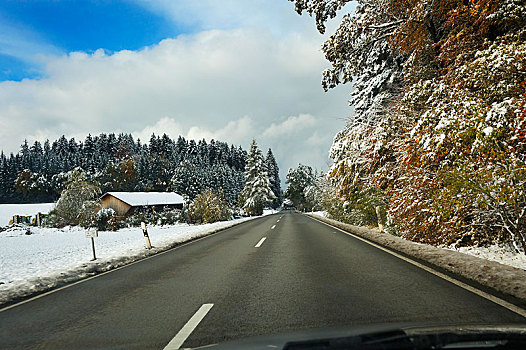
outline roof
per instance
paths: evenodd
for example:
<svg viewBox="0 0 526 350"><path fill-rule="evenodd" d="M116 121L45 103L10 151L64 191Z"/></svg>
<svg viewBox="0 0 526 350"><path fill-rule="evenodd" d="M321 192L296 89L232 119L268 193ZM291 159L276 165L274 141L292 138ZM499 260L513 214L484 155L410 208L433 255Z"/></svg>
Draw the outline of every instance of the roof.
<svg viewBox="0 0 526 350"><path fill-rule="evenodd" d="M100 198L103 198L110 195L132 206L142 206L161 205L165 205L184 204L184 200L182 196L174 192L108 192Z"/></svg>

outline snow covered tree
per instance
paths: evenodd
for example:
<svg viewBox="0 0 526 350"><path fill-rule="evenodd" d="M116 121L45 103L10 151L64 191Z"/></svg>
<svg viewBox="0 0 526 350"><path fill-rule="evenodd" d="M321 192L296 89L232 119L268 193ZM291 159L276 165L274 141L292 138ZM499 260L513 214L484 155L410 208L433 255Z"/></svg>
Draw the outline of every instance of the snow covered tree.
<svg viewBox="0 0 526 350"><path fill-rule="evenodd" d="M272 205L273 208L278 208L281 204L283 200L283 194L281 188L281 184L279 174L279 169L276 161L271 149L269 149L265 158L265 167L267 171L270 183L270 187L276 198L273 200Z"/></svg>
<svg viewBox="0 0 526 350"><path fill-rule="evenodd" d="M206 188L216 191L223 189L226 198L231 204L235 203L244 186L244 173L247 153L240 147L235 147L219 141L206 142L202 140L196 144L193 140L189 142L181 137L175 142L166 135L160 137L153 135L149 144L143 144L128 134L101 134L97 136L88 135L82 143L63 136L52 142L46 140L43 145L37 142L30 146L27 142L22 143L20 152L9 156L3 155L0 164L0 202L15 202L56 201L64 188L64 183L70 172L76 168L82 169L88 176L101 183L101 188L106 191L116 190L123 191L163 191L174 187L172 179L176 178L178 183L176 191L192 199Z"/></svg>
<svg viewBox="0 0 526 350"><path fill-rule="evenodd" d="M276 197L271 189L268 175L264 165L264 160L261 150L259 149L255 140L253 140L248 154L246 167L245 170L245 186L240 196L242 206L250 216L262 215L264 206L270 204Z"/></svg>
<svg viewBox="0 0 526 350"><path fill-rule="evenodd" d="M100 188L97 183L90 182L86 174L82 170L75 169L69 176L65 184L65 189L63 190L55 208L51 214L57 218L57 222L60 226L69 225L78 225L84 217L88 216L95 215L93 202L99 194L100 196Z"/></svg>
<svg viewBox="0 0 526 350"><path fill-rule="evenodd" d="M401 131L397 125L399 120L393 119L390 112L393 105L400 96L403 88L403 65L407 55L397 47L390 44L401 24L405 15L402 11L390 11L390 1L375 0L371 1L358 1L355 12L345 14L337 30L325 43L322 48L332 67L323 72L322 85L325 90L343 84L353 82L353 88L349 102L354 108L354 114L349 117L346 127L336 135L329 154L334 163L329 174L343 199L357 181L369 181L370 177L384 164L392 160L394 150L391 143ZM335 17L348 1L306 0L290 0L295 2L298 14L306 11L316 18L318 30L323 33L326 21Z"/></svg>
<svg viewBox="0 0 526 350"><path fill-rule="evenodd" d="M395 182L392 189L393 213L397 218L415 214L406 210L411 207L419 213L426 213L427 221L415 220L411 225L401 224L403 232L411 233L414 239L451 244L485 244L496 240L510 241L518 251L526 247L526 219L524 210L520 209L526 198L523 190L526 179L526 150L524 140L526 94L524 75L525 58L524 30L492 40L486 49L480 49L461 65L457 59L455 69L433 79L412 85L402 101L402 113L414 113L415 109L423 110L419 121L409 131L410 140L399 152L401 163L397 172L413 175L412 184L401 181ZM415 204L411 206L406 205L411 197Z"/></svg>
<svg viewBox="0 0 526 350"><path fill-rule="evenodd" d="M336 188L336 194L349 207L368 199L388 201L388 210L404 237L433 244L485 244L497 241L510 242L517 250L526 249L526 221L524 207L525 162L524 135L526 95L524 44L526 37L526 5L522 0L467 0L435 1L359 0L355 14L345 15L338 29L322 47L332 67L324 73L322 84L326 88L353 81L355 90L350 98L356 112L345 128L336 136L330 153L334 163L329 175ZM327 19L334 18L348 1L342 0L290 0L295 2L297 12L306 11L316 19L318 29L323 32Z"/></svg>
<svg viewBox="0 0 526 350"><path fill-rule="evenodd" d="M133 191L138 187L137 170L135 163L132 159L125 159L114 165L113 161L108 162L102 174L102 186L106 192L109 191Z"/></svg>
<svg viewBox="0 0 526 350"><path fill-rule="evenodd" d="M288 186L284 194L285 197L293 201L296 208L303 210L311 210L312 208L311 204L306 199L306 192L311 186L315 186L316 182L315 174L311 166L299 164L296 169L290 168L287 173L286 180Z"/></svg>

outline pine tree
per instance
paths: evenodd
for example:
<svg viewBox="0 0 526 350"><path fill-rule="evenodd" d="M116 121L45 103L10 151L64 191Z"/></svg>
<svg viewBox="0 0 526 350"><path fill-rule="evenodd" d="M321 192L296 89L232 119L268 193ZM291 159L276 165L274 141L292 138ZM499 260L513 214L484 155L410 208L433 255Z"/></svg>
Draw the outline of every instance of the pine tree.
<svg viewBox="0 0 526 350"><path fill-rule="evenodd" d="M262 214L264 206L268 204L276 198L270 187L270 183L268 175L264 165L264 161L262 153L258 147L255 140L253 140L251 146L248 156L245 171L245 186L241 195L243 202L243 206L249 215L253 216Z"/></svg>
<svg viewBox="0 0 526 350"><path fill-rule="evenodd" d="M284 194L284 196L293 201L295 206L303 210L311 210L310 206L306 200L306 190L311 186L315 185L316 180L314 172L312 167L305 165L299 164L298 168L295 169L291 168L288 171L286 178L286 183L289 185Z"/></svg>
<svg viewBox="0 0 526 350"><path fill-rule="evenodd" d="M278 208L281 204L283 200L283 194L281 188L280 180L279 175L279 169L276 161L271 149L269 148L267 155L265 159L265 165L268 175L271 189L274 194L276 198L272 202L272 208Z"/></svg>

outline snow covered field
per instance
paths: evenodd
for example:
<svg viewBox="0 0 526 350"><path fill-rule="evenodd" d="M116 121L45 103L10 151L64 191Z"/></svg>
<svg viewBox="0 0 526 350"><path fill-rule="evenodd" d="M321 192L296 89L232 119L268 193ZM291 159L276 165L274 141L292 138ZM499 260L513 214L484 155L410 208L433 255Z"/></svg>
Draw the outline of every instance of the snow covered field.
<svg viewBox="0 0 526 350"><path fill-rule="evenodd" d="M66 282L70 282L89 275L114 268L166 249L176 244L214 232L254 218L253 217L201 225L190 225L184 224L148 227L148 230L153 249L149 251L145 247L145 240L141 228L130 228L122 229L116 232L99 232L99 236L95 240L97 261L90 261L92 255L91 240L85 237L85 231L79 227L59 229L31 227L31 235L26 235L26 228L12 227L0 233L0 305L12 299L48 289ZM273 213L269 210L265 214Z"/></svg>
<svg viewBox="0 0 526 350"><path fill-rule="evenodd" d="M0 204L0 227L8 225L10 219L12 219L13 215L29 215L34 216L39 212L44 213L48 213L55 207L55 203L39 203L35 204Z"/></svg>

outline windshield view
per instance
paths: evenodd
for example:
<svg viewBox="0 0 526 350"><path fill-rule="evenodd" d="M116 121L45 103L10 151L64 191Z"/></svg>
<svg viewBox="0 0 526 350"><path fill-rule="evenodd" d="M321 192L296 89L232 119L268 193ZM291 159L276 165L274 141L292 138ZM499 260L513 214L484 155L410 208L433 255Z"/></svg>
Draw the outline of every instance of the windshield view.
<svg viewBox="0 0 526 350"><path fill-rule="evenodd" d="M0 2L0 349L412 349L526 349L526 2L522 0L199 0L8 0Z"/></svg>

